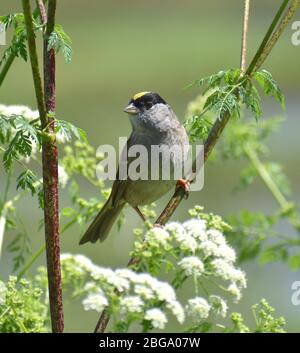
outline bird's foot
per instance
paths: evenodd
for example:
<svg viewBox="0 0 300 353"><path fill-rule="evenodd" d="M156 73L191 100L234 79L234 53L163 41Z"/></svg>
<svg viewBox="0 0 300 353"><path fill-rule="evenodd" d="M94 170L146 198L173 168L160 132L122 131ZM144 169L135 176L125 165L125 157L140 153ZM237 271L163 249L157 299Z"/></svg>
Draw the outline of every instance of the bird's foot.
<svg viewBox="0 0 300 353"><path fill-rule="evenodd" d="M186 200L187 199L189 195L190 189L190 182L187 180L183 179L179 179L177 182L176 187L176 191L179 188L183 189Z"/></svg>

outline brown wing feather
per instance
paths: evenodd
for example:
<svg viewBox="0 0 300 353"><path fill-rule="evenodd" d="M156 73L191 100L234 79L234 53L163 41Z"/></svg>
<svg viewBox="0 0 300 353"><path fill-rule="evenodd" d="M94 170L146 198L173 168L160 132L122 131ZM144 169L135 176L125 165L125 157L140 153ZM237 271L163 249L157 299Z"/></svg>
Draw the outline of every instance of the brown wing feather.
<svg viewBox="0 0 300 353"><path fill-rule="evenodd" d="M127 180L120 180L119 177L119 167L116 176L116 178L113 184L111 194L110 196L112 201L112 204L114 207L118 205L121 199L122 201L124 193L127 184ZM122 152L122 156L127 157L127 153L128 149L131 145L132 141L132 135L130 135L124 148ZM127 171L128 169L128 165L133 158L128 158Z"/></svg>
<svg viewBox="0 0 300 353"><path fill-rule="evenodd" d="M89 241L93 243L98 240L102 241L108 236L109 232L120 213L126 202L123 197L126 186L127 185L126 180L119 180L119 170L118 168L116 179L113 184L111 193L107 201L89 227L82 238L79 244L83 244ZM127 142L123 152L127 155L128 145L130 145L130 137Z"/></svg>

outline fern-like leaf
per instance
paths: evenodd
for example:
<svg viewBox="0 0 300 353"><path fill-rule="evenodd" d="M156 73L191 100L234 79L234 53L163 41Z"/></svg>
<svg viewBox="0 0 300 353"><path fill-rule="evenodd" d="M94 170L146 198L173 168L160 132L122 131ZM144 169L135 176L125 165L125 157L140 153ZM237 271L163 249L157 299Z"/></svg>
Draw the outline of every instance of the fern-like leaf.
<svg viewBox="0 0 300 353"><path fill-rule="evenodd" d="M21 173L17 179L17 189L27 190L28 189L30 190L32 195L34 195L37 191L36 186L34 185L38 180L38 178L35 173L31 170L27 169Z"/></svg>
<svg viewBox="0 0 300 353"><path fill-rule="evenodd" d="M50 34L48 41L48 45L47 49L48 51L53 48L57 54L60 50L62 50L64 57L64 58L67 63L71 62L72 58L72 42L70 38L66 33L61 25L55 25L54 31Z"/></svg>
<svg viewBox="0 0 300 353"><path fill-rule="evenodd" d="M255 72L254 77L264 92L267 96L269 95L274 96L277 101L281 104L283 110L284 108L285 110L285 101L284 96L277 83L273 78L271 73L266 70L263 70Z"/></svg>
<svg viewBox="0 0 300 353"><path fill-rule="evenodd" d="M59 132L66 141L70 141L72 137L72 135L79 140L81 140L85 142L87 142L87 137L85 131L80 128L77 127L69 122L62 120L56 120L55 132L57 133Z"/></svg>
<svg viewBox="0 0 300 353"><path fill-rule="evenodd" d="M3 161L4 167L6 171L10 170L13 162L14 160L18 160L22 157L30 157L32 150L33 146L32 145L32 139L30 135L23 130L19 130L11 141L3 156Z"/></svg>
<svg viewBox="0 0 300 353"><path fill-rule="evenodd" d="M261 100L258 92L255 86L249 81L248 84L239 88L239 95L241 100L251 112L252 112L256 119L260 118L262 114L261 105Z"/></svg>
<svg viewBox="0 0 300 353"><path fill-rule="evenodd" d="M3 144L7 142L8 142L11 132L11 124L8 118L2 115L0 115L0 142Z"/></svg>

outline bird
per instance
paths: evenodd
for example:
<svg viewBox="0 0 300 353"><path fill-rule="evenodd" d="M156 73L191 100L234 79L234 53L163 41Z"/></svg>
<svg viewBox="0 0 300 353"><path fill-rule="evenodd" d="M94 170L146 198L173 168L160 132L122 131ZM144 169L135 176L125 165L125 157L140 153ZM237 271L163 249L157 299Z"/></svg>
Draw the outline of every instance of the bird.
<svg viewBox="0 0 300 353"><path fill-rule="evenodd" d="M157 169L153 171L157 178L138 179L134 180L129 176L121 179L118 171L109 198L90 225L81 239L79 245L89 242L94 243L99 240L101 242L105 240L123 208L127 204L133 207L145 222L145 218L139 208L139 206L150 204L158 199L175 187L182 187L188 194L189 186L188 181L183 178L175 179L173 176L165 180L163 176L163 164L164 160L168 160L170 165L170 172L174 177L175 171L182 170L183 164L187 160L189 148L189 141L187 133L169 104L157 93L150 91L143 91L134 95L123 111L128 114L132 129L131 135L128 139L123 151L123 156L126 156L131 147L135 146L142 145L151 156L153 161L151 153L152 146L158 146L162 149L156 166L151 165L151 157L147 161L147 169L152 172L151 167ZM132 156L127 158L127 169L135 159ZM176 151L170 154L168 148L179 147Z"/></svg>

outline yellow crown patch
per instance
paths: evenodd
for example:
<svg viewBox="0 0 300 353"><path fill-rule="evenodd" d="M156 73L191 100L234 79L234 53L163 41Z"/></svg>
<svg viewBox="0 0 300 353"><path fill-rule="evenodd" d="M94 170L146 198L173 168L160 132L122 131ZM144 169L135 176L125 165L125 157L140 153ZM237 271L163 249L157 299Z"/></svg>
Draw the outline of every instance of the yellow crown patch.
<svg viewBox="0 0 300 353"><path fill-rule="evenodd" d="M133 99L136 100L148 93L150 92L147 91L143 91L145 92L140 92L134 95Z"/></svg>

